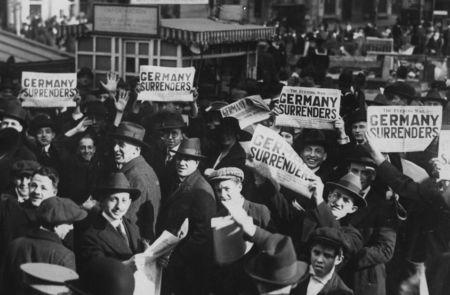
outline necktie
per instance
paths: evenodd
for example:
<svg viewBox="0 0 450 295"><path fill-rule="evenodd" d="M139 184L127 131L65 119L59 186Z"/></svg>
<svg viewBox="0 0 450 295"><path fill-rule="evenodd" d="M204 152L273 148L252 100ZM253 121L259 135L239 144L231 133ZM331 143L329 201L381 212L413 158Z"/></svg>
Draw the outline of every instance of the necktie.
<svg viewBox="0 0 450 295"><path fill-rule="evenodd" d="M129 247L129 241L127 236L126 231L122 222L120 223L119 224L116 229L117 229L117 230L120 234L124 240L128 247Z"/></svg>

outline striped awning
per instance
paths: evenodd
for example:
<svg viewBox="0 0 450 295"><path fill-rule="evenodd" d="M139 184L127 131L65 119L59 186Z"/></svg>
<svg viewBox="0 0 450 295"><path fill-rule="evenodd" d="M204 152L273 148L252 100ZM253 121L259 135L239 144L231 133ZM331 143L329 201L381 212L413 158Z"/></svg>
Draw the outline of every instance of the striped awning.
<svg viewBox="0 0 450 295"><path fill-rule="evenodd" d="M231 43L238 43L265 40L271 40L275 34L275 28L256 25L243 25L236 23L227 23L219 21L215 21L208 19L161 19L160 35L161 39L180 43L188 46L193 43L196 43L202 45L209 45Z"/></svg>

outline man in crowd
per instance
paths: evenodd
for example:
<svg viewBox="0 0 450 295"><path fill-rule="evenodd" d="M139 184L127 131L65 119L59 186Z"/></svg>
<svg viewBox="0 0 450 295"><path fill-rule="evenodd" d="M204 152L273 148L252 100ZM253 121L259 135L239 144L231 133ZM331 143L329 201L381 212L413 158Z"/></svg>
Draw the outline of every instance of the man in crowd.
<svg viewBox="0 0 450 295"><path fill-rule="evenodd" d="M157 227L158 234L165 230L176 234L187 217L189 221L189 231L186 237L179 244L170 258L165 274L163 285L168 291L177 294L206 294L212 261L211 220L216 214L216 202L212 188L203 177L198 169L201 160L205 158L201 153L200 138L190 138L182 141L176 153L175 158L177 178L172 180L171 193L162 204Z"/></svg>
<svg viewBox="0 0 450 295"><path fill-rule="evenodd" d="M22 272L20 268L21 264L31 262L47 263L60 265L75 270L75 257L74 253L63 245L62 241L73 227L74 222L82 220L87 216L87 212L81 208L72 201L68 199L54 197L43 200L37 211L37 218L39 227L28 233L26 236L17 238L9 245L3 267L0 286L3 286L2 294L27 294L24 289L24 285Z"/></svg>
<svg viewBox="0 0 450 295"><path fill-rule="evenodd" d="M141 193L141 197L133 202L127 212L127 216L132 222L138 226L141 236L148 241L153 241L154 237L154 229L158 214L161 197L160 185L157 177L154 171L141 155L141 149L148 147L143 140L146 131L141 125L130 122L122 122L111 136L114 138L114 158L117 169L125 175L133 188L138 189Z"/></svg>

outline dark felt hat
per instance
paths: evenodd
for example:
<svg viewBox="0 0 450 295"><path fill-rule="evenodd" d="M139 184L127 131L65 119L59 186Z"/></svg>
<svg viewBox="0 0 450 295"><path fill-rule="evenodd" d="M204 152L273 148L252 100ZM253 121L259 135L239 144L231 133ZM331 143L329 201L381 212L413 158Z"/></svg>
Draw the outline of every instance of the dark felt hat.
<svg viewBox="0 0 450 295"><path fill-rule="evenodd" d="M326 150L328 147L328 143L326 139L325 133L323 131L316 129L304 129L300 136L295 140L294 147L297 152L301 151L303 148L309 145L316 145L324 147Z"/></svg>
<svg viewBox="0 0 450 295"><path fill-rule="evenodd" d="M387 86L384 91L384 94L387 98L391 95L397 95L408 100L412 100L416 98L416 92L414 88L410 85L405 82L396 82L392 84Z"/></svg>
<svg viewBox="0 0 450 295"><path fill-rule="evenodd" d="M220 124L217 129L218 134L226 132L231 131L236 134L239 138L239 141L250 141L252 137L252 136L249 132L245 131L240 128L239 122L236 118L232 117L226 117L221 119Z"/></svg>
<svg viewBox="0 0 450 295"><path fill-rule="evenodd" d="M307 272L308 267L306 263L298 261L296 255L294 247L291 238L280 234L271 234L263 246L263 250L255 256L250 259L245 266L246 271L254 280L258 282L282 286L286 286L294 284Z"/></svg>
<svg viewBox="0 0 450 295"><path fill-rule="evenodd" d="M353 163L357 163L376 168L377 166L375 162L370 155L361 145L356 145L352 150L349 157L347 159L348 162Z"/></svg>
<svg viewBox="0 0 450 295"><path fill-rule="evenodd" d="M91 260L80 274L80 278L75 280L67 281L65 283L71 290L75 291L75 294L90 295L132 295L135 287L135 280L133 274L133 270L129 267L125 265L120 261L116 259L107 257L99 257Z"/></svg>
<svg viewBox="0 0 450 295"><path fill-rule="evenodd" d="M345 252L349 251L350 247L349 243L345 236L341 230L337 228L327 227L320 227L315 230L311 235L309 239L309 245L312 246L316 244L321 244L332 247L337 249L341 249Z"/></svg>
<svg viewBox="0 0 450 295"><path fill-rule="evenodd" d="M26 126L27 113L26 110L16 101L12 101L8 103L7 104L4 109L0 111L0 114L2 118L9 117L7 118L12 118L18 120L25 128Z"/></svg>
<svg viewBox="0 0 450 295"><path fill-rule="evenodd" d="M159 130L172 129L181 128L181 129L186 127L186 125L182 117L181 113L173 111L162 111L156 114L155 113L154 122L155 126L154 128L155 130Z"/></svg>
<svg viewBox="0 0 450 295"><path fill-rule="evenodd" d="M37 131L41 128L45 127L49 127L53 130L55 130L55 124L54 122L48 115L44 114L39 114L31 120L30 125L30 133L33 135L35 135Z"/></svg>
<svg viewBox="0 0 450 295"><path fill-rule="evenodd" d="M429 90L425 97L421 98L423 102L428 101L436 101L445 106L447 103L448 102L447 97L443 96L437 89L433 89Z"/></svg>
<svg viewBox="0 0 450 295"><path fill-rule="evenodd" d="M13 154L18 148L19 146L21 134L18 131L12 128L6 128L1 130L0 131L0 161L1 161L9 155Z"/></svg>
<svg viewBox="0 0 450 295"><path fill-rule="evenodd" d="M55 226L63 224L71 224L75 222L83 219L87 216L87 212L78 205L71 200L66 198L55 197L51 197L43 201L37 210L37 217L40 224L46 226Z"/></svg>
<svg viewBox="0 0 450 295"><path fill-rule="evenodd" d="M207 158L203 155L202 156L201 147L201 143L199 138L187 138L182 141L177 151L173 150L171 151L176 153L177 154L186 156L198 159L203 159Z"/></svg>
<svg viewBox="0 0 450 295"><path fill-rule="evenodd" d="M371 101L366 101L368 105L375 105L384 106L389 104L389 103L385 95L380 93L375 96L375 98Z"/></svg>
<svg viewBox="0 0 450 295"><path fill-rule="evenodd" d="M355 123L362 122L367 122L367 113L365 109L358 109L350 114L349 119L349 124L351 125Z"/></svg>
<svg viewBox="0 0 450 295"><path fill-rule="evenodd" d="M93 197L98 200L102 199L110 194L121 192L126 192L130 194L130 198L133 200L137 199L141 194L140 190L136 189L137 188L132 188L129 182L124 174L120 172L116 172L110 174L103 182L103 183L94 189Z"/></svg>
<svg viewBox="0 0 450 295"><path fill-rule="evenodd" d="M343 189L345 191L353 198L354 204L360 208L366 207L368 202L362 197L361 192L362 188L361 186L361 182L360 178L356 175L352 173L348 173L345 175L336 182L327 182L326 185L328 189L337 188Z"/></svg>
<svg viewBox="0 0 450 295"><path fill-rule="evenodd" d="M41 168L41 165L37 162L33 160L19 160L15 162L14 162L11 168L11 173L12 175L17 177L22 176L32 176L35 172Z"/></svg>
<svg viewBox="0 0 450 295"><path fill-rule="evenodd" d="M140 125L132 122L122 121L114 132L110 134L111 137L125 141L138 146L145 147L149 146L143 141L146 132L145 128Z"/></svg>

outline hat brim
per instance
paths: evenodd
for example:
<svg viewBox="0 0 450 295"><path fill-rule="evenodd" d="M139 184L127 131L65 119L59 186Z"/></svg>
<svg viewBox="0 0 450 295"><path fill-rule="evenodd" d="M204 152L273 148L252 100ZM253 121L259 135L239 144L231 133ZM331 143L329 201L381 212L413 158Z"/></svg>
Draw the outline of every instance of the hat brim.
<svg viewBox="0 0 450 295"><path fill-rule="evenodd" d="M269 278L265 278L258 274L254 272L256 260L258 257L257 255L250 260L248 262L245 266L245 270L249 276L257 281L275 285L285 286L297 283L300 279L308 270L308 266L306 263L299 261L295 261L295 273L292 274L292 276L284 280L280 281Z"/></svg>
<svg viewBox="0 0 450 295"><path fill-rule="evenodd" d="M93 198L99 201L103 200L108 194L124 192L130 194L130 197L133 201L139 198L141 193L138 189L128 188L121 188L101 187L97 187L96 189L95 187L93 194Z"/></svg>
<svg viewBox="0 0 450 295"><path fill-rule="evenodd" d="M28 127L26 121L27 120L18 116L12 115L7 113L3 110L0 110L0 117L4 118L5 117L14 119L18 121L22 124L24 128L26 128Z"/></svg>
<svg viewBox="0 0 450 295"><path fill-rule="evenodd" d="M329 245L336 248L341 248L345 251L343 252L348 252L349 249L346 247L348 246L343 243L340 243L335 240L329 238L324 236L313 236L309 242L309 246L311 247L314 243L322 243L326 245Z"/></svg>
<svg viewBox="0 0 450 295"><path fill-rule="evenodd" d="M429 101L433 101L438 102L444 106L446 106L448 102L449 101L441 98L433 98L425 97L420 99L422 100L420 101L424 102Z"/></svg>
<svg viewBox="0 0 450 295"><path fill-rule="evenodd" d="M358 193L353 191L342 185L338 183L332 182L327 182L326 185L329 188L338 188L342 189L350 194L353 199L356 206L358 206L358 208L363 208L367 206L367 203L365 199Z"/></svg>
<svg viewBox="0 0 450 295"><path fill-rule="evenodd" d="M150 146L146 143L143 141L127 136L115 133L113 133L109 134L110 137L115 139L119 139L129 143L134 144L141 147L150 148Z"/></svg>
<svg viewBox="0 0 450 295"><path fill-rule="evenodd" d="M200 159L206 159L207 157L203 155L199 154L193 154L185 153L173 150L170 151L173 152L178 155L181 155L193 158Z"/></svg>
<svg viewBox="0 0 450 295"><path fill-rule="evenodd" d="M178 129L185 129L187 127L186 124L182 123L184 124L179 123L181 124L177 124L169 126L160 126L153 128L156 130L161 130Z"/></svg>
<svg viewBox="0 0 450 295"><path fill-rule="evenodd" d="M353 158L351 157L346 160L350 163L357 163L372 167L373 168L377 168L377 166L375 162L370 160L367 158Z"/></svg>

